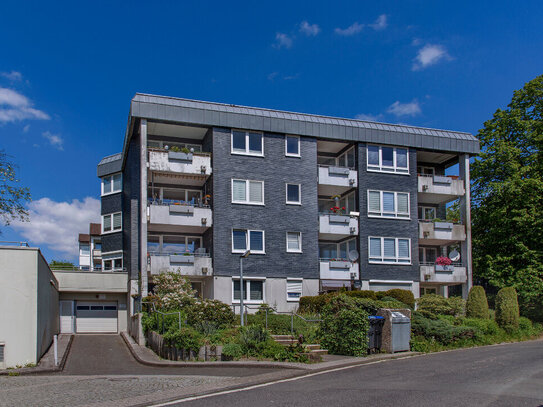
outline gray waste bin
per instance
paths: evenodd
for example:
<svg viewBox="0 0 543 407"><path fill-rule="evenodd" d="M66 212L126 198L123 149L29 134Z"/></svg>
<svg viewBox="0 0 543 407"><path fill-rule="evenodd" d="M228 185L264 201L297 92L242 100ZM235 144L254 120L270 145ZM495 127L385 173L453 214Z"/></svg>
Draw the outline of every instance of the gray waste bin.
<svg viewBox="0 0 543 407"><path fill-rule="evenodd" d="M399 312L393 311L391 314L391 328L392 328L391 332L392 352L409 351L410 347L411 327L410 318Z"/></svg>

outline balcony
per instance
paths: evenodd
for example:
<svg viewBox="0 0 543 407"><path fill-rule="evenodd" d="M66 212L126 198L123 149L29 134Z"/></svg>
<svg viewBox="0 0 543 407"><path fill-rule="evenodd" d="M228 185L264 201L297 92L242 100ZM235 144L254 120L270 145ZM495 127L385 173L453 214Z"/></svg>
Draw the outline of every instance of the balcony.
<svg viewBox="0 0 543 407"><path fill-rule="evenodd" d="M93 249L93 250L92 254L94 259L101 258L101 249Z"/></svg>
<svg viewBox="0 0 543 407"><path fill-rule="evenodd" d="M321 280L349 280L353 279L355 280L359 279L359 270L358 263L353 263L349 260L337 259L319 259L320 277Z"/></svg>
<svg viewBox="0 0 543 407"><path fill-rule="evenodd" d="M150 202L148 209L149 230L162 231L173 231L181 233L196 233L201 234L207 229L212 226L212 210L206 206L197 206L186 204L179 204Z"/></svg>
<svg viewBox="0 0 543 407"><path fill-rule="evenodd" d="M117 271L91 271L69 270L52 270L59 284L59 292L79 292L83 293L88 292L119 293L127 293L128 276L126 270L124 269Z"/></svg>
<svg viewBox="0 0 543 407"><path fill-rule="evenodd" d="M354 236L358 235L358 217L349 215L331 214L319 214L319 239L326 240L339 240L350 236Z"/></svg>
<svg viewBox="0 0 543 407"><path fill-rule="evenodd" d="M325 195L340 195L352 188L357 188L357 171L351 169L347 167L329 166L319 165L318 170L318 179L319 193Z"/></svg>
<svg viewBox="0 0 543 407"><path fill-rule="evenodd" d="M465 241L466 237L465 226L460 224L456 224L445 222L437 222L419 221L419 240L421 244L428 245L442 246L461 241Z"/></svg>
<svg viewBox="0 0 543 407"><path fill-rule="evenodd" d="M167 254L149 253L149 266L148 271L150 271L151 275L156 275L167 272L175 272L187 276L205 277L213 275L212 260L208 254L192 254L188 255L182 254Z"/></svg>
<svg viewBox="0 0 543 407"><path fill-rule="evenodd" d="M211 163L211 157L209 153L196 152L194 153L188 153L168 151L160 149L148 149L149 169L156 172L184 175L196 180L200 180L202 184L212 174Z"/></svg>
<svg viewBox="0 0 543 407"><path fill-rule="evenodd" d="M452 176L424 175L418 174L418 203L422 204L426 203L431 204L442 204L453 200L465 194L464 180Z"/></svg>
<svg viewBox="0 0 543 407"><path fill-rule="evenodd" d="M421 283L448 284L459 284L467 282L466 268L459 263L457 264L454 263L449 266L443 266L430 263L421 263L420 268L420 279Z"/></svg>

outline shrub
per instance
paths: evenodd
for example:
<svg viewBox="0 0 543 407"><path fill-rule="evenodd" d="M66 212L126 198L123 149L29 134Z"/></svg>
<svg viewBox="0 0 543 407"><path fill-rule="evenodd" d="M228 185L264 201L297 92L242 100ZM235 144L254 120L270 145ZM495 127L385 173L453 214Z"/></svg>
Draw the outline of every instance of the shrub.
<svg viewBox="0 0 543 407"><path fill-rule="evenodd" d="M439 319L435 320L430 319L423 316L419 313L414 313L412 320L412 331L415 336L421 336L427 339L432 339L446 345L451 343L453 341L455 332L454 327L444 320Z"/></svg>
<svg viewBox="0 0 543 407"><path fill-rule="evenodd" d="M495 318L498 325L508 332L511 332L519 328L519 310L516 290L512 287L506 287L501 289L500 289L496 297L496 313Z"/></svg>
<svg viewBox="0 0 543 407"><path fill-rule="evenodd" d="M331 298L333 296L338 295L334 293L328 294L323 294L316 296L309 296L301 297L299 301L299 306L298 311L299 313L320 314L324 306Z"/></svg>
<svg viewBox="0 0 543 407"><path fill-rule="evenodd" d="M518 326L521 331L531 332L533 328L533 325L531 320L525 317L520 317L519 320L519 324Z"/></svg>
<svg viewBox="0 0 543 407"><path fill-rule="evenodd" d="M346 291L345 294L351 297L360 298L368 298L373 300L377 300L377 292L370 290L357 290L353 291Z"/></svg>
<svg viewBox="0 0 543 407"><path fill-rule="evenodd" d="M462 325L469 326L476 328L481 331L485 335L497 335L500 331L499 327L495 321L489 319L471 318L464 318L462 321Z"/></svg>
<svg viewBox="0 0 543 407"><path fill-rule="evenodd" d="M153 313L142 312L142 327L144 332L155 331L159 333L165 332L169 330L175 329L179 329L179 314L174 314L174 312L181 312L181 325L183 325L185 320L185 315L183 311L173 309L168 311L169 315L160 315L162 314L151 312Z"/></svg>
<svg viewBox="0 0 543 407"><path fill-rule="evenodd" d="M333 354L360 356L365 355L367 351L368 341L367 335L369 328L368 313L358 306L355 300L345 295L339 295L332 298L322 311L322 321L320 325L319 334L321 338L321 344Z"/></svg>
<svg viewBox="0 0 543 407"><path fill-rule="evenodd" d="M377 298L384 301L384 297L390 297L401 302L406 305L410 308L413 309L415 305L415 298L413 294L410 290L396 289L393 289L377 293Z"/></svg>
<svg viewBox="0 0 543 407"><path fill-rule="evenodd" d="M245 354L250 355L256 355L258 350L262 343L266 342L270 337L269 333L265 329L264 327L257 325L251 325L249 326L241 327L239 333L238 340Z"/></svg>
<svg viewBox="0 0 543 407"><path fill-rule="evenodd" d="M425 315L427 317L435 319L439 315L450 315L457 316L463 314L465 302L462 298L458 297L445 298L435 294L426 294L419 298L417 302L418 306L418 311Z"/></svg>
<svg viewBox="0 0 543 407"><path fill-rule="evenodd" d="M470 291L468 297L466 304L466 316L472 318L480 318L485 319L489 318L488 302L486 296L483 286L473 286Z"/></svg>
<svg viewBox="0 0 543 407"><path fill-rule="evenodd" d="M217 328L225 328L231 326L235 319L235 315L231 308L226 304L222 303L221 301L204 299L193 303L186 307L187 318L187 322L189 325L196 326L203 321L215 324Z"/></svg>
<svg viewBox="0 0 543 407"><path fill-rule="evenodd" d="M223 346L222 351L222 357L226 360L236 360L242 357L243 353L243 350L240 344L236 343L228 343Z"/></svg>
<svg viewBox="0 0 543 407"><path fill-rule="evenodd" d="M169 346L174 346L179 349L191 350L195 352L199 352L199 350L203 343L201 334L193 328L187 326L180 329L172 329L168 331L164 335L164 339L171 345Z"/></svg>
<svg viewBox="0 0 543 407"><path fill-rule="evenodd" d="M186 306L192 304L197 300L193 297L195 292L191 287L190 281L186 277L174 272L170 272L157 275L153 277L154 286L152 295L144 299L149 302L154 302L156 307L164 310L177 309L181 309Z"/></svg>

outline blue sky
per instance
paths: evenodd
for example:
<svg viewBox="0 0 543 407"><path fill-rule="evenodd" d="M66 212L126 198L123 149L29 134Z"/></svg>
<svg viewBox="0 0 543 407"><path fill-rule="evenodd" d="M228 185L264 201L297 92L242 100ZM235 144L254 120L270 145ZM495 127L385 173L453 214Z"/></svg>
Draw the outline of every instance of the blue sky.
<svg viewBox="0 0 543 407"><path fill-rule="evenodd" d="M303 2L183 2L55 2L55 6L42 2L3 1L0 7L0 144L19 166L21 184L30 187L33 199L31 224L2 228L2 240L26 240L41 247L48 259L74 258L76 233L91 219L98 219L99 181L96 177L96 165L101 157L121 151L130 100L135 92L141 92L344 117L355 117L476 133L497 108L506 106L514 90L543 72L542 1L507 2L503 1L401 1Z"/></svg>

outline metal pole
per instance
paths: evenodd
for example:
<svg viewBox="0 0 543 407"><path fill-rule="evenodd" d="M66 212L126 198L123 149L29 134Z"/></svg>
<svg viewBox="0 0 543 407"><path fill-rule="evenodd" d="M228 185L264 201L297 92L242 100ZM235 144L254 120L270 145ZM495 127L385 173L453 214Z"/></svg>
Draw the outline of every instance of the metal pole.
<svg viewBox="0 0 543 407"><path fill-rule="evenodd" d="M266 307L265 316L265 325L267 331L268 328L268 307Z"/></svg>
<svg viewBox="0 0 543 407"><path fill-rule="evenodd" d="M241 326L244 326L244 290L243 269L243 257L240 257L240 316Z"/></svg>
<svg viewBox="0 0 543 407"><path fill-rule="evenodd" d="M54 360L55 366L58 366L58 346L57 335L54 335Z"/></svg>
<svg viewBox="0 0 543 407"><path fill-rule="evenodd" d="M294 314L292 311L291 316L291 335L294 336L293 323L294 318Z"/></svg>

